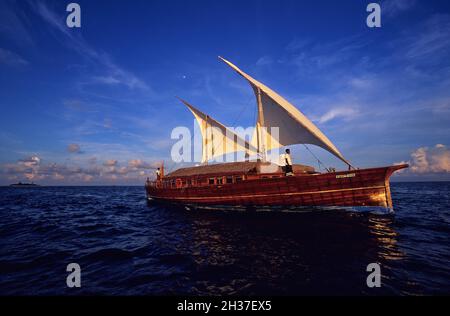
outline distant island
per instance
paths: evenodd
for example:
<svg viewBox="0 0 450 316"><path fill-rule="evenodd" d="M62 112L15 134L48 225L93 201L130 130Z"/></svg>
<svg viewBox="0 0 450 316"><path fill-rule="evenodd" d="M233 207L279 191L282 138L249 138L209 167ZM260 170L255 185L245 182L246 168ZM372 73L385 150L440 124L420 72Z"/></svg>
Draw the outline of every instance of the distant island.
<svg viewBox="0 0 450 316"><path fill-rule="evenodd" d="M10 187L35 187L40 185L33 183L26 183L18 182L20 183L10 184Z"/></svg>

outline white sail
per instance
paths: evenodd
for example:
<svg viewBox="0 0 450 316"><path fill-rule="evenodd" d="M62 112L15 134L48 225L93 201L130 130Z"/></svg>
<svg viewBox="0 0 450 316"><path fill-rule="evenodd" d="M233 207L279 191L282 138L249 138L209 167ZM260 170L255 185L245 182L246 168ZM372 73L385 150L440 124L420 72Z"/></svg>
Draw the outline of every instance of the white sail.
<svg viewBox="0 0 450 316"><path fill-rule="evenodd" d="M243 139L235 133L216 120L196 108L183 99L180 99L189 109L193 114L199 125L202 136L202 164L212 159L232 153L239 152L244 152L250 156L252 155L256 155L257 149L248 142Z"/></svg>
<svg viewBox="0 0 450 316"><path fill-rule="evenodd" d="M326 150L350 166L350 164L343 156L332 142L302 113L294 106L278 94L260 82L245 73L232 63L219 56L219 58L247 80L254 90L261 111L258 111L258 121L257 126L264 127L268 130L264 138L264 132L260 132L260 142L257 138L251 141L252 145L258 144L259 152L294 144L311 144L316 145ZM279 136L278 140L273 138L269 131L271 127L279 127Z"/></svg>

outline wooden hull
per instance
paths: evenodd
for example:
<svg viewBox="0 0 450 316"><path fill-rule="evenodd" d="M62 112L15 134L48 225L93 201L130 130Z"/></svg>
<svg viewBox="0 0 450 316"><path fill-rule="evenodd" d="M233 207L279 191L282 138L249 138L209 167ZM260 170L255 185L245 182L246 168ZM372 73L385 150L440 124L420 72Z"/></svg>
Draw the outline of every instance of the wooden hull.
<svg viewBox="0 0 450 316"><path fill-rule="evenodd" d="M394 171L407 167L407 165L386 167L365 169L310 175L305 174L288 177L249 179L238 183L177 188L161 188L157 186L146 186L147 197L152 200L178 203L188 205L222 205L245 206L363 206L393 208L389 183L389 179Z"/></svg>

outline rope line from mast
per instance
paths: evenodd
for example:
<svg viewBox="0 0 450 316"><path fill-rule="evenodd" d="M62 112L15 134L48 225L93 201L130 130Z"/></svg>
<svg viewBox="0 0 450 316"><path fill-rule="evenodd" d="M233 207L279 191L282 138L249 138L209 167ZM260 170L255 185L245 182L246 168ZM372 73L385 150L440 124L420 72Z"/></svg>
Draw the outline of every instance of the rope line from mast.
<svg viewBox="0 0 450 316"><path fill-rule="evenodd" d="M306 144L303 144L303 145L313 157L317 160L318 164L319 170L321 170L321 164L327 172L328 171L330 170L325 166L325 164L321 162L321 161L309 148Z"/></svg>

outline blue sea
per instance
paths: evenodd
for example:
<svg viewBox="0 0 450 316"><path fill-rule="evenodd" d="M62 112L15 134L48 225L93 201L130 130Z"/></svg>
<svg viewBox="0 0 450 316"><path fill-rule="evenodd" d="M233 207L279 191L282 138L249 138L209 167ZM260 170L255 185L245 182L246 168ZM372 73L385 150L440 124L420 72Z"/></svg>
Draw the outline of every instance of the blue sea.
<svg viewBox="0 0 450 316"><path fill-rule="evenodd" d="M324 210L302 209L297 212L264 212L198 211L146 203L144 187L70 187L0 188L0 295L283 295L423 295L450 294L450 183L392 183L392 191L395 213L363 212L346 209ZM81 288L69 288L66 284L68 263L79 263L81 270ZM381 271L381 288L368 288L366 281L369 274L366 270L369 263L378 263Z"/></svg>

